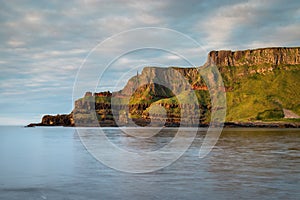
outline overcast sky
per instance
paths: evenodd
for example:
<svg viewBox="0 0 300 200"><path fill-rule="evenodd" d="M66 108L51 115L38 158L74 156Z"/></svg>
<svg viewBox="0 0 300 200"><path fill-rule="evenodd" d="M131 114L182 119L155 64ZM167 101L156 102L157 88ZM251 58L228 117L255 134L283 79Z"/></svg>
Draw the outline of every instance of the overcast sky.
<svg viewBox="0 0 300 200"><path fill-rule="evenodd" d="M174 30L174 37L158 33L158 38L165 46L167 51L172 50L184 50L189 56L193 65L202 65L205 60L207 52L211 50L229 49L233 50L275 46L300 46L300 1L276 0L255 0L249 1L231 0L217 1L213 0L205 1L198 0L184 1L177 0L141 1L84 0L66 1L57 0L47 1L31 1L1 0L0 13L0 53L0 65L1 69L0 78L0 124L26 124L30 122L38 122L43 114L69 113L73 108L72 95L73 87L76 75L85 58L92 49L101 42L110 37L127 30L146 27L157 27ZM172 53L156 49L144 49L125 56L118 55L117 48L125 48L145 38L133 34L129 37L124 37L121 46L119 37L112 48L102 48L92 59L98 69L104 69L107 63L107 58L121 56L109 69L97 87L100 90L107 90L120 89L125 83L128 77L132 76L141 67L148 64L166 66L188 66L189 63L184 62ZM187 42L183 37L177 37L175 30L198 42L202 47L191 49L186 46ZM147 42L158 42L156 38ZM84 78L90 74L84 74Z"/></svg>

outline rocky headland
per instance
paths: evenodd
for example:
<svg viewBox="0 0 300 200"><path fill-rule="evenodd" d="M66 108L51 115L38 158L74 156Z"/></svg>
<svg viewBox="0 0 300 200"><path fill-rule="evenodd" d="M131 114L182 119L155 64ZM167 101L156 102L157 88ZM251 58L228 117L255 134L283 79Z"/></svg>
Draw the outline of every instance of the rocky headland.
<svg viewBox="0 0 300 200"><path fill-rule="evenodd" d="M250 50L236 51L223 50L219 51L211 51L208 55L207 61L202 67L189 68L171 67L167 68L151 67L145 67L143 71L130 79L122 90L114 92L109 91L96 93L87 92L82 98L76 100L73 111L69 114L51 116L46 114L40 123L31 124L27 126L93 126L97 125L109 127L118 126L131 126L136 125L145 126L151 123L152 125L177 126L181 125L186 126L195 125L204 127L209 125L211 116L211 108L210 95L207 84L201 76L201 70L215 65L222 76L226 93L226 103L227 109L225 126L230 127L300 127L300 80L300 47L279 47L277 48L263 48ZM185 92L188 88L194 91L198 100L198 104L182 104L178 99L188 98ZM152 105L159 105L165 109L165 113L156 112L155 115L150 116ZM181 118L182 108L192 116L199 109L198 118ZM170 84L166 87L156 82L164 82L164 80Z"/></svg>

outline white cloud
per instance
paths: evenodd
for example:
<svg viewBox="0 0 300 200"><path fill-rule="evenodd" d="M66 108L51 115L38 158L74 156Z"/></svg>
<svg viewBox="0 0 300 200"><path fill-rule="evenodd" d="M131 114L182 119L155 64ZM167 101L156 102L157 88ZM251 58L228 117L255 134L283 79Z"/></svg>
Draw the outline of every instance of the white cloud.
<svg viewBox="0 0 300 200"><path fill-rule="evenodd" d="M135 8L133 9L135 10L143 12L150 11L152 12L156 10L157 9L161 9L167 7L170 2L166 1L150 1L152 2L140 1L130 0L126 2L129 7Z"/></svg>
<svg viewBox="0 0 300 200"><path fill-rule="evenodd" d="M48 58L48 59L60 57L67 57L74 56L74 57L78 55L79 54L83 55L87 54L87 50L83 49L70 49L68 50L53 50L45 52L39 51L41 52L34 53L32 56L33 59L43 59Z"/></svg>
<svg viewBox="0 0 300 200"><path fill-rule="evenodd" d="M10 39L12 40L7 41L7 44L12 47L15 48L16 47L20 47L25 45L26 43L23 41L14 39Z"/></svg>
<svg viewBox="0 0 300 200"><path fill-rule="evenodd" d="M24 21L29 23L32 24L40 24L42 22L42 18L40 13L34 12L36 13L29 13L25 15L24 20Z"/></svg>
<svg viewBox="0 0 300 200"><path fill-rule="evenodd" d="M227 6L223 6L216 10L210 13L210 16L203 20L203 19L195 25L194 30L196 31L198 30L206 32L206 38L207 42L213 46L220 45L227 43L232 39L232 33L238 28L246 24L253 23L253 19L255 18L255 11L260 5L255 1L249 1Z"/></svg>
<svg viewBox="0 0 300 200"><path fill-rule="evenodd" d="M164 22L163 19L155 16L144 13L139 13L136 15L137 23L140 23L142 25L155 25L159 26L163 25Z"/></svg>
<svg viewBox="0 0 300 200"><path fill-rule="evenodd" d="M179 56L175 55L170 55L166 56L166 59L173 60L180 60L181 58Z"/></svg>

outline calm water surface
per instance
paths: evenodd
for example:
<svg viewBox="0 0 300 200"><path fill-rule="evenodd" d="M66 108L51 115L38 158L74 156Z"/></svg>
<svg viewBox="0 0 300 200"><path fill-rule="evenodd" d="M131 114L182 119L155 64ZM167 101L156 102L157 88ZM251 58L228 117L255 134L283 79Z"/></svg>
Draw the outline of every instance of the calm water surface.
<svg viewBox="0 0 300 200"><path fill-rule="evenodd" d="M210 154L202 160L198 158L199 150L204 133L200 133L188 151L178 160L170 166L155 172L142 174L132 174L119 172L109 168L97 161L85 150L75 129L58 127L50 128L0 127L0 199L85 199L218 199L300 199L300 129L225 129L222 134L216 146ZM164 129L164 136L159 136L143 141L136 142L132 137L124 137L118 129L105 129L111 141L123 148L150 150L156 149L168 143L172 138L172 134L176 133L176 129ZM92 128L85 131L92 133Z"/></svg>

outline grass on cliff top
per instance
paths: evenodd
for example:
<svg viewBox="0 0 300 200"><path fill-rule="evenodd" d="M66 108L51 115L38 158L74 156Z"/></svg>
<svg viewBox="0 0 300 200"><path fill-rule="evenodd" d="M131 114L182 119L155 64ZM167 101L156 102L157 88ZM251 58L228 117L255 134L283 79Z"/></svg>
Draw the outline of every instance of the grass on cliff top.
<svg viewBox="0 0 300 200"><path fill-rule="evenodd" d="M233 91L227 92L227 121L248 121L259 120L259 116L264 116L267 117L260 120L284 120L278 111L282 111L283 108L291 110L299 115L300 113L300 70L291 70L277 69L270 73L262 74L255 74L243 77L233 84Z"/></svg>

